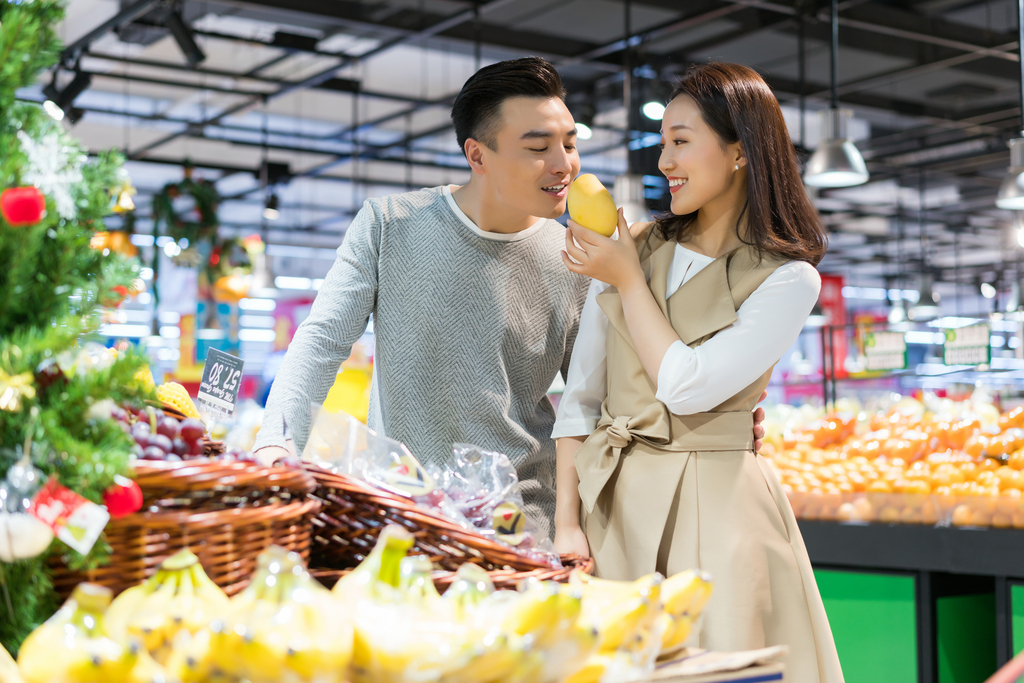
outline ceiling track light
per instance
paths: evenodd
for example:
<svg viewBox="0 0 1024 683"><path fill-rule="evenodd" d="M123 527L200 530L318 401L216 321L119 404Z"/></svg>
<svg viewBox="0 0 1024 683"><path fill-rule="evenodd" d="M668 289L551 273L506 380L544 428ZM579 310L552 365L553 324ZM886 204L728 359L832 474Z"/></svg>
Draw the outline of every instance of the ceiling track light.
<svg viewBox="0 0 1024 683"><path fill-rule="evenodd" d="M207 59L205 54L196 42L192 30L185 22L180 12L174 9L169 9L165 16L165 22L186 59L193 68Z"/></svg>
<svg viewBox="0 0 1024 683"><path fill-rule="evenodd" d="M649 119L657 121L662 120L666 108L664 104L660 102L652 100L645 103L642 107L643 114Z"/></svg>
<svg viewBox="0 0 1024 683"><path fill-rule="evenodd" d="M998 293L996 287L991 283L979 280L978 287L979 293L986 299L994 299Z"/></svg>
<svg viewBox="0 0 1024 683"><path fill-rule="evenodd" d="M578 139L583 140L590 140L594 134L592 129L596 113L595 107L588 101L578 107L575 116L577 135Z"/></svg>
<svg viewBox="0 0 1024 683"><path fill-rule="evenodd" d="M279 199L276 194L272 193L268 197L265 203L265 206L262 214L265 219L270 220L277 220L280 218L279 203Z"/></svg>
<svg viewBox="0 0 1024 683"><path fill-rule="evenodd" d="M831 96L830 109L821 113L822 117L822 138L816 150L808 161L804 175L805 184L812 187L832 188L856 186L867 182L869 175L862 155L853 143L848 139L846 124L852 112L839 109L837 64L838 56L838 0L832 0L831 80L830 86Z"/></svg>
<svg viewBox="0 0 1024 683"><path fill-rule="evenodd" d="M47 99L44 103L44 109L51 117L59 121L66 118L72 123L78 122L82 115L82 110L72 106L74 101L91 85L91 75L76 68L75 76L62 91L57 89L57 73L56 69L50 83L42 88L42 92Z"/></svg>

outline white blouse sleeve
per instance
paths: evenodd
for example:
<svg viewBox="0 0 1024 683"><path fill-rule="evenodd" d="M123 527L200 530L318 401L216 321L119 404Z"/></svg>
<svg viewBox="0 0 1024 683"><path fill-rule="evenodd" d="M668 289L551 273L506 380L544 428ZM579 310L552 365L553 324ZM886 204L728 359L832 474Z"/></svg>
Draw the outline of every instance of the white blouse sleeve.
<svg viewBox="0 0 1024 683"><path fill-rule="evenodd" d="M744 389L776 363L797 338L817 299L820 288L820 277L815 268L804 261L794 261L781 266L754 291L737 311L737 321L730 327L721 331L704 344L694 349L679 340L669 347L659 367L656 397L675 414L688 415L709 411Z"/></svg>
<svg viewBox="0 0 1024 683"><path fill-rule="evenodd" d="M571 355L566 385L559 403L558 414L552 433L552 438L589 436L596 428L601 416L601 406L607 394L607 344L608 318L595 300L597 296L609 286L597 280L592 280L581 315L575 345Z"/></svg>

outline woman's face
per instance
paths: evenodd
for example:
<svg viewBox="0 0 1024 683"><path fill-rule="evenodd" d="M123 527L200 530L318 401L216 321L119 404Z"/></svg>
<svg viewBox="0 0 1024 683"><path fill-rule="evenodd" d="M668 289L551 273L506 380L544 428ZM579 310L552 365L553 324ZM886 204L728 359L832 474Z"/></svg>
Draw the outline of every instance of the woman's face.
<svg viewBox="0 0 1024 683"><path fill-rule="evenodd" d="M658 167L669 180L671 196L671 210L673 214L682 215L693 213L719 198L727 197L732 200L736 192L744 189L746 161L738 142L727 145L705 122L695 102L689 96L681 95L672 100L667 106L662 122L661 154Z"/></svg>

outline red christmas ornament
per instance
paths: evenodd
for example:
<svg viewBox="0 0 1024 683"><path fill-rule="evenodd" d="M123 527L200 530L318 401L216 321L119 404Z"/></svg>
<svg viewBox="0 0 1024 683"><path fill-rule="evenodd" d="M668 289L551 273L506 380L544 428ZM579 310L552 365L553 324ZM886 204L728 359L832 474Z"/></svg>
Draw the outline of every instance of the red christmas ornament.
<svg viewBox="0 0 1024 683"><path fill-rule="evenodd" d="M113 484L105 491L103 499L108 511L112 518L124 517L141 509L143 504L143 494L138 484L133 480L120 476L116 476Z"/></svg>
<svg viewBox="0 0 1024 683"><path fill-rule="evenodd" d="M100 303L104 306L114 308L118 307L123 303L124 299L128 296L129 292L128 288L122 285L117 285L112 287L109 293L101 299Z"/></svg>
<svg viewBox="0 0 1024 683"><path fill-rule="evenodd" d="M0 193L0 215L13 227L21 227L33 225L39 223L45 215L45 196L34 186L10 188Z"/></svg>

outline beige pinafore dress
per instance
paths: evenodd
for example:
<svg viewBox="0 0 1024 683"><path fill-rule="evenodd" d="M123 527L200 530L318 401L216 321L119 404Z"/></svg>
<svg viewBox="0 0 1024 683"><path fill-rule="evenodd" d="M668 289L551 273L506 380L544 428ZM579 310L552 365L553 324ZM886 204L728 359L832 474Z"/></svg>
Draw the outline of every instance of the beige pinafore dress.
<svg viewBox="0 0 1024 683"><path fill-rule="evenodd" d="M745 389L710 412L687 416L674 415L655 398L656 388L634 350L618 292L611 287L596 298L609 320L607 352L607 394L598 428L578 450L575 460L580 479L581 519L599 576L627 581L657 570L668 576L694 567L712 573L715 591L706 608L696 645L719 651L745 650L787 644L786 679L798 683L840 683L843 677L829 625L795 516L775 475L763 458L752 452L752 411L771 376L772 368ZM650 289L683 342L695 348L735 322L738 307L783 262L768 256L761 260L747 245L714 261L685 283L666 301L667 278L676 244L651 237L639 250L650 275Z"/></svg>

